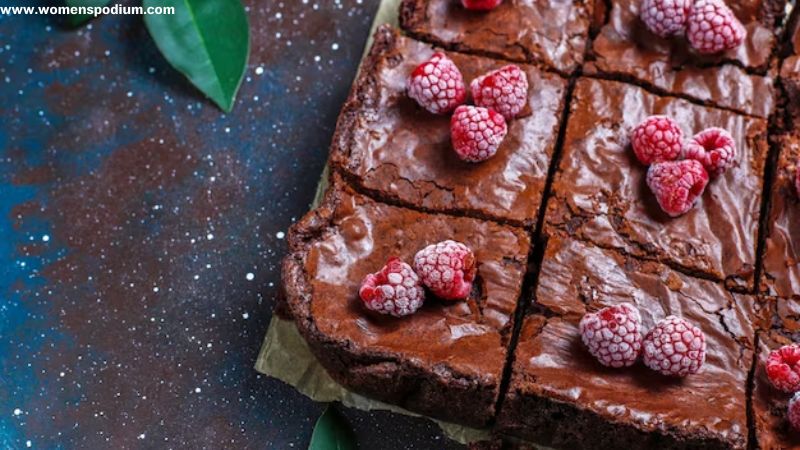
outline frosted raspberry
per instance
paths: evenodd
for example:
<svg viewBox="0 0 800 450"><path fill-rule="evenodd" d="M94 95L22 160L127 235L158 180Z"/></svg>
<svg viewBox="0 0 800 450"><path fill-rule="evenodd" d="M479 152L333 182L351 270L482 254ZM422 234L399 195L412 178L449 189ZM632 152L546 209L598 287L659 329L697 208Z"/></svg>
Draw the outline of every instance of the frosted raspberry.
<svg viewBox="0 0 800 450"><path fill-rule="evenodd" d="M649 187L654 194L662 210L672 217L676 217L686 213L692 208L696 201L702 194L708 182L709 177L702 164L695 160L688 159L680 161L670 161L652 164L648 170L646 180Z"/></svg>
<svg viewBox="0 0 800 450"><path fill-rule="evenodd" d="M398 317L412 314L421 307L424 301L424 290L418 276L414 271L411 266L397 258L393 257L389 259L384 267L379 271L373 274L368 274L363 281L358 294L367 308L383 314L388 314Z"/></svg>
<svg viewBox="0 0 800 450"><path fill-rule="evenodd" d="M698 372L705 360L706 352L705 336L701 329L693 325L684 319L674 316L669 316L659 322L645 337L643 343L643 359L646 366L664 375L681 377Z"/></svg>
<svg viewBox="0 0 800 450"><path fill-rule="evenodd" d="M746 35L746 31L744 27L734 14L722 0L695 0L691 8L687 20L687 39L690 44L698 53L711 54L733 49L741 45Z"/></svg>
<svg viewBox="0 0 800 450"><path fill-rule="evenodd" d="M475 105L492 109L500 113L507 120L513 119L526 105L528 93L528 83L526 75L517 65L508 65L496 70L492 71L473 80L470 84L472 95Z"/></svg>
<svg viewBox="0 0 800 450"><path fill-rule="evenodd" d="M586 313L580 321L579 327L583 343L587 346L591 354L603 365L616 368L629 366L635 363L641 351L642 338L640 329L641 323L639 311L629 302L603 308L596 313Z"/></svg>
<svg viewBox="0 0 800 450"><path fill-rule="evenodd" d="M408 81L408 95L429 112L436 114L448 113L466 100L466 88L461 73L455 64L443 52L436 52L429 60L419 65L412 73Z"/></svg>
<svg viewBox="0 0 800 450"><path fill-rule="evenodd" d="M735 142L732 136L726 130L719 128L708 128L695 135L687 144L684 151L684 157L690 159L694 159L701 162L708 173L715 176L720 175L733 165L735 158Z"/></svg>
<svg viewBox="0 0 800 450"><path fill-rule="evenodd" d="M414 266L424 285L428 287L433 294L443 299L452 300L464 299L469 295L476 272L474 253L466 245L452 240L446 240L435 244L429 245L417 253L414 260Z"/></svg>
<svg viewBox="0 0 800 450"><path fill-rule="evenodd" d="M660 115L656 115L647 118L634 128L631 139L632 147L637 158L641 163L648 165L654 162L668 161L677 159L681 154L683 134L677 123L671 118Z"/></svg>
<svg viewBox="0 0 800 450"><path fill-rule="evenodd" d="M453 147L460 159L470 162L480 162L492 157L497 151L507 132L507 125L502 115L491 109L467 105L462 105L457 108L451 118L451 139Z"/></svg>
<svg viewBox="0 0 800 450"><path fill-rule="evenodd" d="M665 38L674 35L685 33L687 18L691 4L691 0L642 0L640 7L640 17L649 30L657 35Z"/></svg>
<svg viewBox="0 0 800 450"><path fill-rule="evenodd" d="M776 388L782 391L791 393L800 391L800 345L796 344L791 344L772 351L768 357L765 366L765 370L770 381Z"/></svg>
<svg viewBox="0 0 800 450"><path fill-rule="evenodd" d="M800 392L796 392L793 396L788 403L787 417L792 427L796 430L800 431Z"/></svg>
<svg viewBox="0 0 800 450"><path fill-rule="evenodd" d="M461 3L464 8L472 10L478 10L485 11L493 9L501 4L503 0L461 0Z"/></svg>

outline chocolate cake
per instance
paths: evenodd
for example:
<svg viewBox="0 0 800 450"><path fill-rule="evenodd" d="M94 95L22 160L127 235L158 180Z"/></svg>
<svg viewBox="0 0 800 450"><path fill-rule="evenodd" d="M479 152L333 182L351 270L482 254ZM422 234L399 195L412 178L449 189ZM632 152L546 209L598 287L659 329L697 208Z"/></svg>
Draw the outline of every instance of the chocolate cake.
<svg viewBox="0 0 800 450"><path fill-rule="evenodd" d="M521 288L530 246L529 236L521 229L478 219L431 214L383 204L355 192L334 175L333 183L320 206L295 224L290 231L290 253L283 264L283 277L286 293L286 307L315 355L336 381L357 392L425 415L478 427L485 426L493 416L512 330L513 318ZM366 275L377 270L393 255L412 262L415 253L426 245L453 238L472 248L478 262L476 280L468 301L446 302L429 296L421 309L411 316L400 319L366 311L358 297L359 286Z"/></svg>
<svg viewBox="0 0 800 450"><path fill-rule="evenodd" d="M748 373L752 363L754 331L750 323L757 315L754 297L730 293L717 283L688 276L657 262L645 261L570 239L554 237L547 243L531 310L537 313L525 318L516 353L510 386L498 418L500 432L558 448L615 449L684 448L746 448L748 435L746 403ZM650 329L656 321L672 314L682 316L703 329L709 350L702 372L681 379L670 378L655 374L640 363L624 370L607 368L599 364L582 345L577 324L584 313L623 302L635 303L642 315L643 329Z"/></svg>
<svg viewBox="0 0 800 450"><path fill-rule="evenodd" d="M584 67L585 73L629 81L656 89L661 92L683 97L761 117L768 117L775 105L773 87L773 79L768 70L778 43L778 26L783 14L785 0L749 0L728 3L747 30L746 40L738 49L711 56L704 56L692 51L683 37L662 38L650 32L639 18L639 0L612 0L608 20L591 46L591 58Z"/></svg>
<svg viewBox="0 0 800 450"><path fill-rule="evenodd" d="M763 449L783 449L800 448L800 433L791 429L787 420L787 404L791 395L778 390L769 382L764 368L769 352L791 343L800 341L800 323L798 319L800 315L800 306L796 301L774 298L765 298L764 302L768 304L772 316L771 324L759 333L756 363L754 367L752 401L753 420L755 427L755 436L754 448Z"/></svg>
<svg viewBox="0 0 800 450"><path fill-rule="evenodd" d="M520 225L533 225L540 206L548 170L557 139L567 83L560 77L526 65L521 66L531 87L526 110L508 124L508 133L495 156L479 164L461 161L452 149L450 134L450 115L433 115L422 108L406 95L406 81L414 68L431 57L435 49L429 45L404 37L389 27L380 27L375 36L375 41L339 119L331 150L331 163L354 183L378 197L420 209L489 218ZM508 62L450 52L448 56L455 62L467 83L482 73L505 66Z"/></svg>
<svg viewBox="0 0 800 450"><path fill-rule="evenodd" d="M766 294L788 298L800 299L800 200L795 184L795 175L800 157L800 134L791 133L776 139L779 152L779 156L771 189L769 214L766 221L766 241L764 246L762 283Z"/></svg>
<svg viewBox="0 0 800 450"><path fill-rule="evenodd" d="M565 74L575 71L582 62L592 23L595 3L602 4L602 0L507 0L491 11L471 11L464 9L458 0L403 0L400 10L400 22L403 29L416 38L457 51L487 55L512 61L539 63Z"/></svg>
<svg viewBox="0 0 800 450"><path fill-rule="evenodd" d="M322 203L290 229L282 276L286 294L280 310L294 321L316 357L338 383L358 393L445 421L492 429L496 438L560 448L774 449L800 447L800 430L791 430L786 413L788 395L775 390L765 376L764 361L770 351L800 338L800 198L792 183L800 151L800 12L783 25L785 0L728 2L749 33L742 47L719 55L699 57L681 36L663 40L647 31L638 16L638 0L506 0L489 12L467 11L458 0L404 0L399 13L404 34L386 25L379 28L339 119L330 154L331 184ZM452 150L449 114L431 115L405 92L411 72L438 51L445 51L468 82L512 62L520 66L530 82L526 109L512 121L496 155L481 163L463 163ZM663 212L646 181L647 167L638 161L629 143L632 129L651 114L673 118L687 139L706 128L719 127L730 133L736 148L735 163L720 175L714 175L691 210L675 218ZM578 325L585 314L625 302L636 304L644 333L668 315L680 316L704 332L707 351L703 368L683 378L666 377L638 362L621 370L603 367L582 342ZM400 319L366 309L358 292L365 276L379 271L391 256L409 262L423 246L450 239L462 242L473 251L478 273L467 300L445 301L426 291L426 303L416 312Z"/></svg>
<svg viewBox="0 0 800 450"><path fill-rule="evenodd" d="M678 98L654 95L641 88L621 82L581 78L575 86L560 163L548 204L547 221L550 233L563 233L639 257L661 261L688 273L726 283L731 289L752 290L754 281L757 237L765 159L768 151L766 121L710 107L700 106ZM737 163L724 174L711 182L694 208L683 216L671 218L661 211L645 183L646 167L637 161L630 147L629 137L632 129L647 116L653 114L667 114L675 119L688 137L705 128L715 126L728 130L736 140Z"/></svg>

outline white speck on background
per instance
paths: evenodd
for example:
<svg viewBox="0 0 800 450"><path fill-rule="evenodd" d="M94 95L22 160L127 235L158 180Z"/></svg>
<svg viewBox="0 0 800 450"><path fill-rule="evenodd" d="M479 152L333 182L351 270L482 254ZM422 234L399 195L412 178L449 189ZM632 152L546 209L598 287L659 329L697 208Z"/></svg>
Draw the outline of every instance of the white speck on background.
<svg viewBox="0 0 800 450"><path fill-rule="evenodd" d="M18 416L22 414L22 410L18 408L15 408L13 412L15 416Z"/></svg>
<svg viewBox="0 0 800 450"><path fill-rule="evenodd" d="M246 274L246 278L248 281L252 281L254 278L254 274L252 273L248 273Z"/></svg>
<svg viewBox="0 0 800 450"><path fill-rule="evenodd" d="M258 75L262 75L264 71L264 68L260 66L255 69L255 74Z"/></svg>
<svg viewBox="0 0 800 450"><path fill-rule="evenodd" d="M279 239L284 239L285 235L286 234L282 231L280 231L276 233L276 237Z"/></svg>

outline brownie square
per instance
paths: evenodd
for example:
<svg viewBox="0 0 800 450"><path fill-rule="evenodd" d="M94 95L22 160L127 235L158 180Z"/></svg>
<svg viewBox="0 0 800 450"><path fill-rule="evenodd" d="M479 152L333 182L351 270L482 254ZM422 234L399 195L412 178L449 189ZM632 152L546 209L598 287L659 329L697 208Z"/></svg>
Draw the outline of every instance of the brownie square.
<svg viewBox="0 0 800 450"><path fill-rule="evenodd" d="M586 64L585 73L597 73L642 84L673 95L685 97L761 117L767 117L775 106L772 77L766 74L777 43L776 29L778 21L783 15L784 0L753 0L727 3L747 29L747 38L739 48L717 55L701 55L693 52L684 37L662 38L650 32L639 18L639 0L613 0L608 20L592 44L591 61Z"/></svg>
<svg viewBox="0 0 800 450"><path fill-rule="evenodd" d="M766 374L765 365L770 352L793 342L800 342L800 304L793 300L766 297L765 301L771 309L771 323L759 334L757 356L754 368L752 398L752 408L755 442L754 448L763 449L787 449L800 448L800 433L793 429L787 420L787 406L792 394L783 392L772 386Z"/></svg>
<svg viewBox="0 0 800 450"><path fill-rule="evenodd" d="M286 294L286 307L314 354L335 380L355 392L440 419L478 427L485 426L494 415L515 312L525 271L531 241L523 229L477 219L425 213L385 204L356 193L335 177L322 205L292 227L289 235L290 253L283 262L283 278ZM364 308L357 293L365 275L378 271L392 255L411 263L416 252L426 246L447 239L463 242L473 250L477 263L477 274L470 297L465 301L442 301L427 293L425 304L415 314L402 318L380 315Z"/></svg>
<svg viewBox="0 0 800 450"><path fill-rule="evenodd" d="M748 436L746 405L748 372L753 361L753 330L750 324L756 305L753 297L731 293L719 284L681 274L658 262L641 260L575 240L555 238L548 241L532 309L540 312L525 319L515 353L510 386L498 417L499 430L503 433L557 448L611 448L615 449L684 448L745 448ZM668 315L679 315L704 330L708 348L706 360L699 373L679 379L659 375L638 362L629 368L615 369L604 367L591 356L581 342L578 325L583 313L623 302L633 302L641 313L644 331Z"/></svg>
<svg viewBox="0 0 800 450"><path fill-rule="evenodd" d="M528 65L521 65L530 84L528 105L521 116L509 122L507 134L496 154L487 161L476 163L462 162L452 149L450 134L450 115L434 115L420 107L406 93L406 81L411 72L435 52L431 46L403 36L386 25L376 32L374 44L339 119L331 151L331 162L354 183L379 198L426 210L489 218L519 225L532 225L540 207L549 166L556 142L565 98L566 80ZM463 73L466 83L486 72L505 66L507 62L456 53L447 53Z"/></svg>
<svg viewBox="0 0 800 450"><path fill-rule="evenodd" d="M404 0L400 9L400 24L403 29L416 38L453 50L487 55L511 61L540 63L566 74L571 73L582 63L592 24L595 0L505 0L492 11L471 11L464 8L458 0Z"/></svg>
<svg viewBox="0 0 800 450"><path fill-rule="evenodd" d="M779 157L773 179L770 196L770 207L766 222L766 240L764 245L762 287L769 295L778 296L800 300L800 200L795 184L795 175L800 157L800 134L794 133L775 138L779 148Z"/></svg>
<svg viewBox="0 0 800 450"><path fill-rule="evenodd" d="M565 138L562 157L553 185L553 195L547 205L547 232L568 234L606 248L614 248L635 256L657 260L690 274L724 282L731 288L751 291L754 285L755 259L765 159L768 153L766 121L720 109L700 106L681 99L654 95L638 87L614 81L580 78L575 87ZM707 127L717 126L728 130L736 140L737 163L724 174L711 180L703 195L689 212L677 218L671 218L661 210L646 184L646 167L637 161L630 146L629 136L632 129L651 114L663 114L673 117L689 137Z"/></svg>

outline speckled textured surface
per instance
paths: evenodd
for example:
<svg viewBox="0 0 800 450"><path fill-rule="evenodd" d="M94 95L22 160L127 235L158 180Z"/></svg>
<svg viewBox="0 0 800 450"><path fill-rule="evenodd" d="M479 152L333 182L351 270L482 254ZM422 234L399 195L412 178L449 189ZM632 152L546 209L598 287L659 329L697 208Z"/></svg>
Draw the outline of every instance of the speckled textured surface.
<svg viewBox="0 0 800 450"><path fill-rule="evenodd" d="M140 17L105 16L77 30L64 27L62 18L51 16L0 16L0 274L0 448L67 448L306 448L314 422L323 409L280 382L258 375L252 367L271 315L287 227L309 208L340 106L348 93L378 0L345 0L333 2L247 2L253 52L235 110L225 116L167 65L150 39ZM454 448L429 421L390 414L345 410L363 448Z"/></svg>

